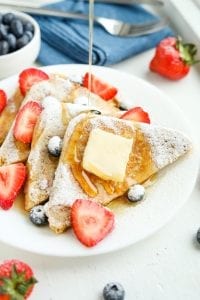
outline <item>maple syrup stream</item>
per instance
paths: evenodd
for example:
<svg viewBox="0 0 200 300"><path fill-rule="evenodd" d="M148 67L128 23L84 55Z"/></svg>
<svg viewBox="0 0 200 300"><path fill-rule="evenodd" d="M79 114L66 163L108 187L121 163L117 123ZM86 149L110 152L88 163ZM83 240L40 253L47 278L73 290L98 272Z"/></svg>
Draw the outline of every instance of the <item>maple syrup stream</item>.
<svg viewBox="0 0 200 300"><path fill-rule="evenodd" d="M90 103L90 99L91 87L91 83L92 65L92 59L93 41L93 35L94 17L94 0L90 0L89 3L89 57L88 62L89 66L88 73L89 73L88 84L89 91L88 98L88 106Z"/></svg>

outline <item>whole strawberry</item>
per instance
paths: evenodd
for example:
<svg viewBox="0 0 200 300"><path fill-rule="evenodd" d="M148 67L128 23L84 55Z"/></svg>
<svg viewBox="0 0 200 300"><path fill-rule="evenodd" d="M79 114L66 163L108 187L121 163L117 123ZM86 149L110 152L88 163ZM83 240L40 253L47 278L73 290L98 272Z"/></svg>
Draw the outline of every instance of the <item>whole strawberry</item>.
<svg viewBox="0 0 200 300"><path fill-rule="evenodd" d="M172 37L168 37L160 42L156 49L155 55L151 61L149 66L151 71L155 72L159 74L172 80L178 80L182 78L188 74L191 65L199 62L195 60L195 56L197 52L197 49L195 45L188 43L184 43L178 38Z"/></svg>
<svg viewBox="0 0 200 300"><path fill-rule="evenodd" d="M34 285L37 281L33 276L33 272L29 265L21 261L14 259L12 260L7 260L0 264L0 299L15 300L22 300L27 299L30 295L33 289Z"/></svg>

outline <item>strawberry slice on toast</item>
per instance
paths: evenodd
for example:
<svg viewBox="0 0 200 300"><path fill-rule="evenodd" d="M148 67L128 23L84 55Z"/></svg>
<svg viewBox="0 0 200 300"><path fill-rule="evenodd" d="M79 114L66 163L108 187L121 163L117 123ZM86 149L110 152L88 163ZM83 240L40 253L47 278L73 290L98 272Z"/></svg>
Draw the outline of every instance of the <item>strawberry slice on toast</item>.
<svg viewBox="0 0 200 300"><path fill-rule="evenodd" d="M7 210L13 205L14 200L17 196L20 190L24 183L26 176L26 168L23 163L15 163L17 164L8 165L0 167L0 206L2 209Z"/></svg>
<svg viewBox="0 0 200 300"><path fill-rule="evenodd" d="M21 93L25 96L26 94L32 86L34 84L43 80L48 80L49 78L49 77L44 71L34 68L29 68L22 71L19 76L19 85Z"/></svg>
<svg viewBox="0 0 200 300"><path fill-rule="evenodd" d="M34 129L35 125L40 114L42 110L42 106L38 103L33 101L30 101L24 105L20 110L17 115L14 127L14 137L19 141L25 143L31 143Z"/></svg>
<svg viewBox="0 0 200 300"><path fill-rule="evenodd" d="M115 87L103 81L99 78L92 74L91 75L91 83L89 83L89 73L87 73L84 75L83 82L83 86L91 90L92 93L96 94L105 100L109 100L113 99L116 95L118 91Z"/></svg>
<svg viewBox="0 0 200 300"><path fill-rule="evenodd" d="M5 107L7 103L7 96L4 90L0 89L0 114L2 112Z"/></svg>
<svg viewBox="0 0 200 300"><path fill-rule="evenodd" d="M74 203L72 207L71 213L71 217L72 227L76 236L81 243L88 247L94 246L108 235L112 230L114 226L114 214L109 210L94 201L78 199Z"/></svg>
<svg viewBox="0 0 200 300"><path fill-rule="evenodd" d="M138 122L149 123L150 125L150 119L148 113L144 111L141 107L135 107L131 109L124 113L120 118L123 119L130 120Z"/></svg>

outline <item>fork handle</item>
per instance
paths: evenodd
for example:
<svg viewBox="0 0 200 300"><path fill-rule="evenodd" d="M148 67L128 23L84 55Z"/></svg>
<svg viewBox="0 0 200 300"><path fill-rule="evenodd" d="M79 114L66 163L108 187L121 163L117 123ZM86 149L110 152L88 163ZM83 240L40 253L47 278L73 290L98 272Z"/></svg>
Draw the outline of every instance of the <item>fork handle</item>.
<svg viewBox="0 0 200 300"><path fill-rule="evenodd" d="M89 16L87 15L69 12L66 12L58 10L53 9L39 8L22 6L14 5L0 4L0 7L4 7L19 11L32 14L34 15L49 16L63 18L76 19L85 20L89 20Z"/></svg>

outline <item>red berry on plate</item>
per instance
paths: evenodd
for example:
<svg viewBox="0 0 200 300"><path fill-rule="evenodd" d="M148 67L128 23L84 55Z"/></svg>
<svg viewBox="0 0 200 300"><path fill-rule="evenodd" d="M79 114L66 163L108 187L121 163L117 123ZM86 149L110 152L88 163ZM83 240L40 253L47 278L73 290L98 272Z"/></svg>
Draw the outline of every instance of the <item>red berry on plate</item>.
<svg viewBox="0 0 200 300"><path fill-rule="evenodd" d="M150 70L159 74L172 80L178 80L182 78L188 74L191 65L199 62L195 60L195 56L197 52L197 49L195 45L188 43L183 43L178 39L174 37L169 37L160 42L156 49L155 55L151 61L149 66Z"/></svg>
<svg viewBox="0 0 200 300"><path fill-rule="evenodd" d="M135 107L131 109L124 113L120 118L123 119L131 120L133 121L146 123L150 123L150 119L148 113L144 111L141 107Z"/></svg>
<svg viewBox="0 0 200 300"><path fill-rule="evenodd" d="M118 91L115 87L103 81L99 78L92 74L91 75L91 86L90 88L91 92L95 93L96 94L105 100L109 100L113 99L116 95ZM84 75L83 82L83 86L87 88L89 88L89 73L87 73Z"/></svg>
<svg viewBox="0 0 200 300"><path fill-rule="evenodd" d="M5 107L7 103L7 96L4 90L0 89L0 114L2 112Z"/></svg>
<svg viewBox="0 0 200 300"><path fill-rule="evenodd" d="M114 214L109 210L94 201L77 199L74 203L71 210L71 221L74 232L77 237L81 243L88 247L94 246L108 235L112 230L114 226Z"/></svg>
<svg viewBox="0 0 200 300"><path fill-rule="evenodd" d="M29 101L20 109L16 117L16 119L14 127L14 135L15 139L24 143L31 143L34 129L35 125L40 114L42 110L42 106L38 103L33 101Z"/></svg>
<svg viewBox="0 0 200 300"><path fill-rule="evenodd" d="M49 78L49 77L44 71L34 68L29 68L22 71L19 76L19 84L20 90L22 94L22 95L26 95L27 91L31 88L33 84L37 83L43 80L48 80Z"/></svg>
<svg viewBox="0 0 200 300"><path fill-rule="evenodd" d="M13 204L14 200L17 196L20 190L24 183L26 176L26 168L23 163L17 163L15 164L7 165L0 167L0 207L5 210L8 210Z"/></svg>
<svg viewBox="0 0 200 300"><path fill-rule="evenodd" d="M12 259L14 260L7 260L0 264L0 295L4 296L6 298L0 298L1 299L10 299L8 300L17 299L27 299L30 295L32 292L34 286L37 281L33 276L34 275L32 270L30 266L27 264L23 262L16 259Z"/></svg>

